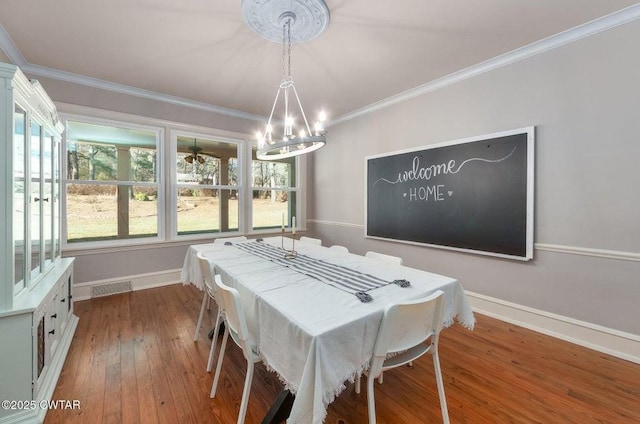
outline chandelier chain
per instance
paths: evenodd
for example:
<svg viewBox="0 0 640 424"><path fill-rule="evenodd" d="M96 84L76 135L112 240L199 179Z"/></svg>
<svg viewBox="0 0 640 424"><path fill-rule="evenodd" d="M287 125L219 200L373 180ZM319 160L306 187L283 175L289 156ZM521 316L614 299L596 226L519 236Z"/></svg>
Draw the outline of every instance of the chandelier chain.
<svg viewBox="0 0 640 424"><path fill-rule="evenodd" d="M291 18L286 20L283 26L283 30L282 43L283 47L282 56L282 69L283 79L291 79L291 34L290 32Z"/></svg>
<svg viewBox="0 0 640 424"><path fill-rule="evenodd" d="M282 30L282 76L284 80L286 77L286 24L284 24Z"/></svg>
<svg viewBox="0 0 640 424"><path fill-rule="evenodd" d="M287 44L288 52L287 57L288 55L288 61L287 76L290 77L291 75L291 33L290 29L291 23L291 19L287 19Z"/></svg>

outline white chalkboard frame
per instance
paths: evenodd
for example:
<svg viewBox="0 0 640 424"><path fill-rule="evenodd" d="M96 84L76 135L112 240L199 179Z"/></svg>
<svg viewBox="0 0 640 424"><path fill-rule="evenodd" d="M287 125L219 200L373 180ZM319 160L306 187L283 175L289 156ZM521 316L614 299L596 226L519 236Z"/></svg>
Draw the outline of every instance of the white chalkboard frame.
<svg viewBox="0 0 640 424"><path fill-rule="evenodd" d="M490 256L523 261L533 260L534 240L534 180L535 158L535 126L530 126L517 129L509 130L427 145L373 155L365 157L364 171L365 175L364 182L364 219L365 223L364 228L365 238L429 247ZM505 254L487 251L463 248L391 238L369 235L368 215L368 162L373 159L387 157L402 154L416 152L443 147L515 135L526 134L527 138L526 203L526 251L525 256Z"/></svg>

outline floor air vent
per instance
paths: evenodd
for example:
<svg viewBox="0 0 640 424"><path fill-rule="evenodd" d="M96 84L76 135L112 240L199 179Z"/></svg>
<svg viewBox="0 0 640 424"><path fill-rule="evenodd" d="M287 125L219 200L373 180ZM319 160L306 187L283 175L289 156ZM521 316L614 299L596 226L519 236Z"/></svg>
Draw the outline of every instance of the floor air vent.
<svg viewBox="0 0 640 424"><path fill-rule="evenodd" d="M121 281L123 282L112 283L93 286L91 292L91 298L106 296L114 294L128 292L132 291L132 281Z"/></svg>

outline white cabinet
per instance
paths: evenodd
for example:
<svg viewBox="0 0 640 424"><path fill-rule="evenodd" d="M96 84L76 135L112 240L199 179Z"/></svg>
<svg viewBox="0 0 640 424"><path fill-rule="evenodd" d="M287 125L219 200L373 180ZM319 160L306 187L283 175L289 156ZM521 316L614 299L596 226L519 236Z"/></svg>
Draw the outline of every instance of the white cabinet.
<svg viewBox="0 0 640 424"><path fill-rule="evenodd" d="M0 400L10 400L9 406L22 407L15 409L0 408L0 424L42 421L47 409L24 407L26 401L47 401L52 395L78 321L74 314L71 293L73 281L73 258L62 258L60 243L60 142L63 129L53 103L37 81L29 81L16 66L0 63L0 328Z"/></svg>

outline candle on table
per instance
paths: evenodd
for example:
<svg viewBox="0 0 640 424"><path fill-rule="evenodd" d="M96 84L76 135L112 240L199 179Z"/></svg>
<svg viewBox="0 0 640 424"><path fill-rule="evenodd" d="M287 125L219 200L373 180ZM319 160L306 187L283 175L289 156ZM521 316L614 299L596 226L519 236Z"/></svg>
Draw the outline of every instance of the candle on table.
<svg viewBox="0 0 640 424"><path fill-rule="evenodd" d="M282 213L282 231L284 231L285 227L285 215L286 214Z"/></svg>
<svg viewBox="0 0 640 424"><path fill-rule="evenodd" d="M293 216L292 221L292 235L295 235L296 233L296 220L295 216Z"/></svg>

